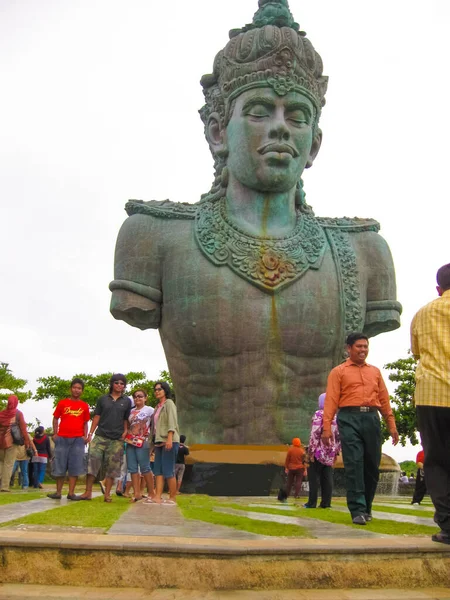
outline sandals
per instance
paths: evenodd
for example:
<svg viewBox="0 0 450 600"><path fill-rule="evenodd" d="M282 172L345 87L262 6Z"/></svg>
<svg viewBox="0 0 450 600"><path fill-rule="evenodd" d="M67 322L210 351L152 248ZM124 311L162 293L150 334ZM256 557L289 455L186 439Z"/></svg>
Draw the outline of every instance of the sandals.
<svg viewBox="0 0 450 600"><path fill-rule="evenodd" d="M130 502L133 503L139 502L143 500L143 497L140 497L138 498L135 497L131 499Z"/></svg>
<svg viewBox="0 0 450 600"><path fill-rule="evenodd" d="M109 503L113 502L112 501L112 498L109 496L105 496L104 498L104 502Z"/></svg>
<svg viewBox="0 0 450 600"><path fill-rule="evenodd" d="M166 505L175 506L178 504L174 501L169 499L165 501L161 504Z"/></svg>

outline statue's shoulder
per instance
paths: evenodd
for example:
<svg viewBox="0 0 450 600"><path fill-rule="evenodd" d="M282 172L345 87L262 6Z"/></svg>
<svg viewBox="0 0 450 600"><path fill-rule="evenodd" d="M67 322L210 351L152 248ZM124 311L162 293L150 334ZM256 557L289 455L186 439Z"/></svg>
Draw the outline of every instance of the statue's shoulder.
<svg viewBox="0 0 450 600"><path fill-rule="evenodd" d="M128 201L125 207L126 212L130 216L138 214L147 215L158 218L163 219L192 220L195 219L198 204L181 203L173 202L169 200L158 201L154 200L149 201L135 200L134 199Z"/></svg>
<svg viewBox="0 0 450 600"><path fill-rule="evenodd" d="M345 217L337 218L317 217L317 221L326 229L343 231L351 233L359 233L367 231L378 233L380 229L380 223L373 219L356 217L352 218Z"/></svg>

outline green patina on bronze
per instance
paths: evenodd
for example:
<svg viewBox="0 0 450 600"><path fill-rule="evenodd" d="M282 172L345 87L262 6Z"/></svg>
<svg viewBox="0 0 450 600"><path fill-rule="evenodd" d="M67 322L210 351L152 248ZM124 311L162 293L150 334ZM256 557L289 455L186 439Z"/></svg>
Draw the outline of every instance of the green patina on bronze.
<svg viewBox="0 0 450 600"><path fill-rule="evenodd" d="M321 58L293 18L286 0L260 2L252 23L230 33L230 41L216 56L212 73L201 78L206 103L200 113L216 170L212 189L195 204L130 200L125 207L129 216L122 227L117 241L111 310L113 316L141 329L158 328L176 390L180 425L191 443L252 444L283 444L295 436L306 438L318 395L324 391L329 370L342 360L345 336L351 331L364 330L370 337L398 327L401 307L396 300L395 273L388 245L378 233L379 224L372 219L318 218L306 201L301 177L305 168L311 167L321 146L320 114L324 105L328 79L323 75Z"/></svg>

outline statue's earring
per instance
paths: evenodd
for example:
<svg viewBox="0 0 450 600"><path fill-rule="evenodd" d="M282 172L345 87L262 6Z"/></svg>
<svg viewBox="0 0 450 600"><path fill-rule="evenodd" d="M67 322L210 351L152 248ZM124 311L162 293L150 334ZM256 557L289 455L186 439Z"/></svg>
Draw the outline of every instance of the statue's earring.
<svg viewBox="0 0 450 600"><path fill-rule="evenodd" d="M225 165L222 170L221 173L221 186L225 188L228 186L229 178L229 174L227 166Z"/></svg>
<svg viewBox="0 0 450 600"><path fill-rule="evenodd" d="M295 194L295 206L300 207L306 204L305 193L303 189L303 181L300 179L297 183Z"/></svg>

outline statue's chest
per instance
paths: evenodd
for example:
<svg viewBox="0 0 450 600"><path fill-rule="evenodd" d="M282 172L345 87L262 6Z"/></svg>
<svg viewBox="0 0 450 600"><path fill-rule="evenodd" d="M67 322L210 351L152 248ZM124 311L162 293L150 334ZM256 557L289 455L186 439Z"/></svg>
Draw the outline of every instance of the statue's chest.
<svg viewBox="0 0 450 600"><path fill-rule="evenodd" d="M328 245L324 250L319 269L309 269L299 278L274 293L269 293L248 279L240 276L227 265L219 266L210 261L200 249L191 230L180 234L165 256L163 267L163 304L161 332L164 337L170 340L184 353L198 352L202 355L229 355L258 352L265 346L270 350L278 350L292 355L327 356L333 351L341 334L342 320L339 284L335 264Z"/></svg>

